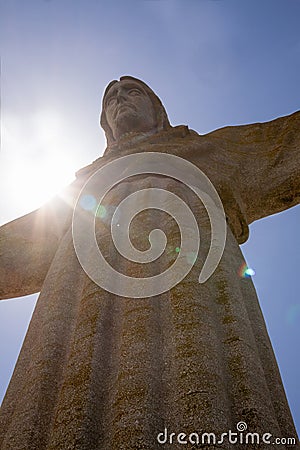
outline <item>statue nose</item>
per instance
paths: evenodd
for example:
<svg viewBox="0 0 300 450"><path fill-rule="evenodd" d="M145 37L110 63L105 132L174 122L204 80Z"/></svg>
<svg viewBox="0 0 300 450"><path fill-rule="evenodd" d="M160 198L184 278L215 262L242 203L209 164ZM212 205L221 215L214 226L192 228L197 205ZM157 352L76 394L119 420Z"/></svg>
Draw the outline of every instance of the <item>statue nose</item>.
<svg viewBox="0 0 300 450"><path fill-rule="evenodd" d="M117 93L116 98L118 103L122 102L126 100L126 96L124 92L122 91L117 91Z"/></svg>

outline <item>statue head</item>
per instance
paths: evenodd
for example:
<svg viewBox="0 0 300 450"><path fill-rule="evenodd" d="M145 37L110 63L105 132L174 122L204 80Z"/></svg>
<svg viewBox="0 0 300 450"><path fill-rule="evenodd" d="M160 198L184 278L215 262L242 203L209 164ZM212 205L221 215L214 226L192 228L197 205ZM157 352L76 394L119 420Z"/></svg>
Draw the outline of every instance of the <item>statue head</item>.
<svg viewBox="0 0 300 450"><path fill-rule="evenodd" d="M100 123L105 132L108 146L116 142L126 134L132 132L137 133L154 133L171 128L165 109L160 100L152 90L142 81L130 76L122 76L119 81L115 80L109 83L106 89L103 97Z"/></svg>

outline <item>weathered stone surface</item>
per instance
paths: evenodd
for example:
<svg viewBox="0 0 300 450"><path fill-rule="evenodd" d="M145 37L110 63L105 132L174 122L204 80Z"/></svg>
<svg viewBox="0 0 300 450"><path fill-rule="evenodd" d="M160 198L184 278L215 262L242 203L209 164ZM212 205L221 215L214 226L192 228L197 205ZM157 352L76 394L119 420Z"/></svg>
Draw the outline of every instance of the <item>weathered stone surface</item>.
<svg viewBox="0 0 300 450"><path fill-rule="evenodd" d="M64 201L57 199L39 211L6 225L0 229L0 298L8 298L42 290L12 379L2 406L1 419L1 449L94 450L182 448L182 443L160 445L156 436L167 427L169 433L213 432L220 435L230 429L235 431L237 422L246 421L249 431L281 437L296 436L281 380L252 281L238 276L238 270L244 261L238 244L248 239L248 223L292 206L299 202L299 164L300 112L268 123L225 128L201 137L184 126L171 128L157 102L155 108L161 119L161 125L155 134L125 136L117 143L108 135L109 146L103 157L79 172L77 179L64 194ZM184 198L198 219L201 232L201 249L196 263L189 275L175 288L157 297L141 299L121 298L105 291L92 282L81 268L74 250L71 231L72 207L81 187L91 174L111 160L130 153L151 151L175 154L191 161L207 174L218 191L225 208L229 226L225 251L217 270L205 284L198 284L198 276L210 244L210 224L203 205L176 180L157 176L138 177L119 184L106 198L107 205L113 205L132 192L149 186L166 188ZM148 210L133 224L132 239L138 248L143 249L150 230L158 227L167 230L169 249L156 264L140 265L130 263L115 252L106 220L96 219L96 230L98 242L114 267L130 276L149 276L168 266L176 256L174 250L180 243L178 229L168 216ZM200 448L245 448L245 445L223 443ZM269 449L269 445L261 444L250 448ZM192 444L186 448L199 448Z"/></svg>

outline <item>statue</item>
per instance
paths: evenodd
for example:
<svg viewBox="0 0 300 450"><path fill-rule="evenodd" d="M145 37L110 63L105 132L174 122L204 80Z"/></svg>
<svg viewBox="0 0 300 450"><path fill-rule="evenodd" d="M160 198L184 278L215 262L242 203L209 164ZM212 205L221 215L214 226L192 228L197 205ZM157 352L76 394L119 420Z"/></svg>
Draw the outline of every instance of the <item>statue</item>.
<svg viewBox="0 0 300 450"><path fill-rule="evenodd" d="M238 273L244 261L238 245L247 240L249 223L296 205L299 201L299 164L300 112L265 123L223 128L202 136L184 126L171 126L161 101L145 83L132 77L123 77L108 84L104 95L101 122L107 138L107 147L103 156L77 173L76 180L59 196L41 208L0 228L0 299L41 292L9 387L3 403L0 422L0 445L3 450L13 449L48 450L78 449L99 450L179 448L184 444L189 448L233 448L234 433L239 433L234 448L245 449L246 432L257 433L249 448L266 449L275 437L297 437L273 352L251 278L241 278ZM158 152L181 157L195 165L209 177L222 201L228 226L224 253L215 271L205 283L199 283L197 278L209 250L210 240L210 222L204 205L176 179L162 175L144 174L120 181L105 197L102 210L93 210L97 241L109 263L129 277L152 277L176 261L181 237L175 222L165 213L152 208L141 212L133 221L130 236L135 247L142 251L147 250L149 232L157 227L164 229L168 238L166 250L159 260L146 264L127 261L116 250L110 234L110 222L117 204L137 190L159 187L180 196L190 207L199 222L201 245L192 269L180 283L158 295L138 299L117 295L102 288L90 279L79 263L72 239L72 215L82 187L99 169L123 156L149 152ZM91 214L92 207L82 204L83 214ZM283 443L279 448L291 448Z"/></svg>

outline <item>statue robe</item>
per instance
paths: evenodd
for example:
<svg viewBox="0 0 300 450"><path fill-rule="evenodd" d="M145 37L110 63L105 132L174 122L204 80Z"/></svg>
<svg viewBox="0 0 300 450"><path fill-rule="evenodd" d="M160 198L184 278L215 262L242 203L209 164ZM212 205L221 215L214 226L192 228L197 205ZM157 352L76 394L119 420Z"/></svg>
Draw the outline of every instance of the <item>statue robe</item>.
<svg viewBox="0 0 300 450"><path fill-rule="evenodd" d="M270 433L275 437L292 437L296 434L276 362L252 281L237 274L244 261L238 244L245 242L248 235L248 225L255 220L291 207L299 202L300 184L299 164L300 146L300 112L266 123L224 128L202 136L181 126L146 137L126 138L117 145L107 149L104 156L79 172L76 180L62 195L38 210L0 228L0 298L5 299L41 291L13 376L2 405L0 424L0 446L2 450L40 449L55 450L77 449L98 450L182 448L174 436L170 445L170 433L214 433L218 436L231 430L236 433L236 423L246 421L249 432ZM174 179L155 175L137 176L122 182L112 189L106 200L107 216L96 219L96 234L103 253L116 269L132 276L150 276L171 264L176 257L175 247L181 244L175 222L165 213L152 210L144 211L132 224L132 242L140 249L146 249L148 233L156 227L165 229L168 239L167 250L157 263L147 265L128 262L116 253L110 237L109 224L111 212L121 199L135 191L147 187L160 187L176 192L191 207L198 221L201 235L200 251L194 267L185 279L170 291L155 297L142 299L121 298L102 289L91 281L80 266L73 246L71 225L74 203L84 182L99 168L115 158L128 154L147 151L170 153L183 157L196 165L210 178L223 202L228 225L225 250L219 266L207 282L199 285L198 278L210 241L210 224L204 207L194 194ZM234 448L225 439L224 443L208 444L200 448ZM169 443L159 444L156 437L167 429ZM263 443L246 448L270 448ZM244 449L245 445L234 444L236 449ZM187 448L199 448L196 443ZM283 445L275 448L289 448Z"/></svg>

